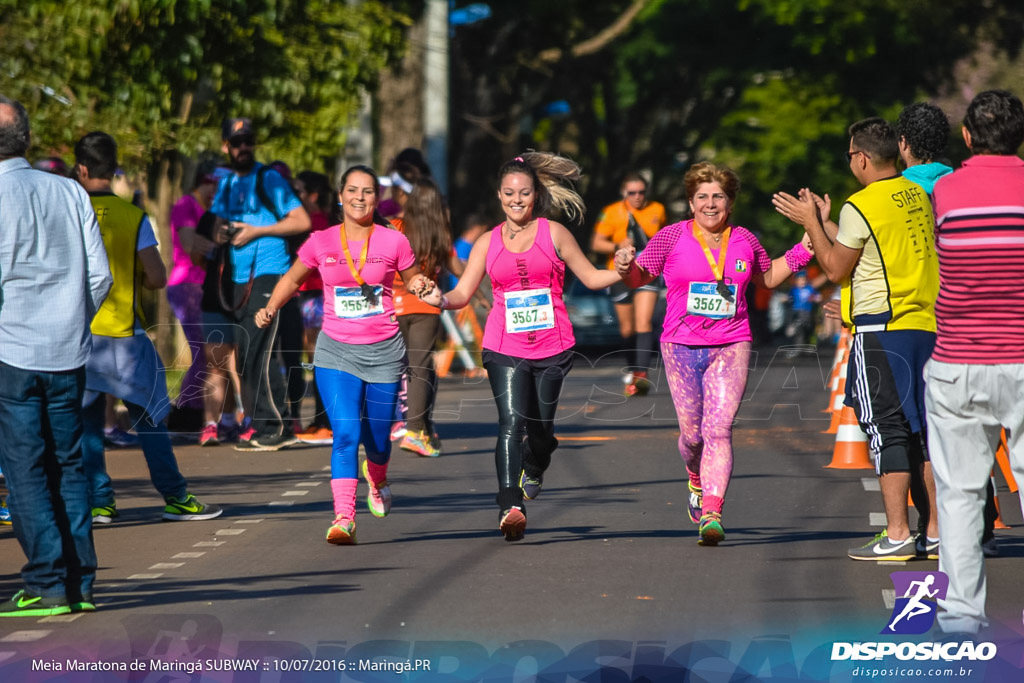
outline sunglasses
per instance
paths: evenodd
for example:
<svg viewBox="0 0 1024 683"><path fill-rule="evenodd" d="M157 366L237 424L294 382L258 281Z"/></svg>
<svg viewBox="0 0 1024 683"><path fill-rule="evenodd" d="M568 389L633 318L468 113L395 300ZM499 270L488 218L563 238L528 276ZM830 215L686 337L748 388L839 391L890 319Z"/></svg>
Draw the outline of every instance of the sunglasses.
<svg viewBox="0 0 1024 683"><path fill-rule="evenodd" d="M845 157L848 163L852 162L854 155L859 154L863 154L866 158L870 159L871 157L867 153L860 150L850 151L845 152Z"/></svg>
<svg viewBox="0 0 1024 683"><path fill-rule="evenodd" d="M243 146L247 146L251 147L255 146L255 137L252 135L243 135L230 138L228 142L231 147L236 148Z"/></svg>
<svg viewBox="0 0 1024 683"><path fill-rule="evenodd" d="M646 195L646 190L635 190L633 191L626 191L625 194L627 196Z"/></svg>

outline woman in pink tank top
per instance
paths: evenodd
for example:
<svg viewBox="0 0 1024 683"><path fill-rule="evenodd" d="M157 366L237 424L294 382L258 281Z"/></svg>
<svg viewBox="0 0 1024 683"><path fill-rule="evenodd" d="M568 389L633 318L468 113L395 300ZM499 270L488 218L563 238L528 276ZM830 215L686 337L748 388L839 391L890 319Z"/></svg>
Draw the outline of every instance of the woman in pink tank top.
<svg viewBox="0 0 1024 683"><path fill-rule="evenodd" d="M575 219L585 211L581 197L568 184L579 178L580 169L574 162L554 154L530 152L505 163L500 170L498 196L507 220L475 242L465 271L456 287L442 301L442 308L457 309L467 305L486 272L491 278L495 299L485 327L483 359L499 414L499 432L496 453L498 483L499 529L507 541L521 540L526 526L524 499L531 500L538 496L557 441L553 423L561 387L573 360L574 336L562 297L566 265L590 289L603 289L621 280L617 272L595 268L583 253L573 236L563 225L542 216L553 210ZM624 267L633 258L623 251Z"/></svg>

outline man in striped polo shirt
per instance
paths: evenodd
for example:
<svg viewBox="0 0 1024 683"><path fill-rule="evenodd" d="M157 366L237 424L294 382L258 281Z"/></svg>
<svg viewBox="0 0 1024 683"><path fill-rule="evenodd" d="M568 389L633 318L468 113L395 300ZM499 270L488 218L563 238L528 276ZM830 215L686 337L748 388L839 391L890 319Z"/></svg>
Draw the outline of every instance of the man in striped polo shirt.
<svg viewBox="0 0 1024 683"><path fill-rule="evenodd" d="M936 305L937 339L933 355L926 368L926 403L929 445L937 491L938 514L943 546L938 568L949 576L949 590L937 620L944 631L975 633L988 624L985 613L986 584L982 549L978 541L982 530L985 493L1001 428L1005 426L1014 475L1019 485L1024 486L1024 402L1020 401L1024 379L1024 265L1024 162L1015 154L1024 140L1024 108L1019 98L1005 91L997 90L979 93L969 106L963 125L963 140L973 154L960 169L935 184L936 239L940 270L940 288Z"/></svg>

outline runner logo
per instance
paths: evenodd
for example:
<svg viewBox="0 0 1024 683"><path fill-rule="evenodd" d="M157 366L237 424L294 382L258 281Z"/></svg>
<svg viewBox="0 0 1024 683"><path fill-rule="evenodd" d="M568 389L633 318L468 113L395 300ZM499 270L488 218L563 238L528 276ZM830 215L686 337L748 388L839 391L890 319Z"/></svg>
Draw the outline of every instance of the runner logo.
<svg viewBox="0 0 1024 683"><path fill-rule="evenodd" d="M934 624L937 608L937 600L945 599L947 593L949 580L943 572L892 572L890 577L895 589L896 598L891 617L881 634L923 634L930 630Z"/></svg>

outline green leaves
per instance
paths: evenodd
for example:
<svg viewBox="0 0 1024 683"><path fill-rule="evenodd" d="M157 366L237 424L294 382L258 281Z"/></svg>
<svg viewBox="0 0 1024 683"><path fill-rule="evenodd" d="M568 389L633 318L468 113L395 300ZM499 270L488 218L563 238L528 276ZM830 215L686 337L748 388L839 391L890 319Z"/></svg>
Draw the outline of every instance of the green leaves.
<svg viewBox="0 0 1024 683"><path fill-rule="evenodd" d="M355 3L321 0L0 0L0 91L24 102L32 117L35 154L66 154L71 143L87 131L103 129L118 138L125 167L140 169L167 152L193 153L219 149L219 123L225 116L251 116L275 155L297 165L309 165L333 154L341 142L346 118L357 108L360 88L373 86L378 71L399 56L404 48L403 31L409 20L377 0ZM322 126L311 135L309 126Z"/></svg>

